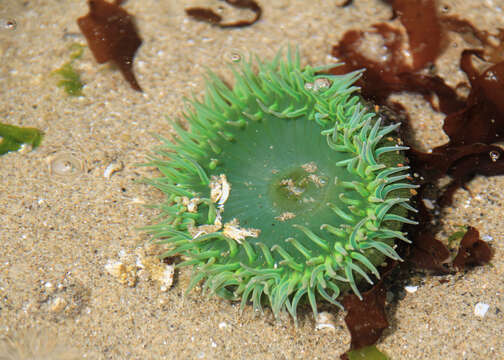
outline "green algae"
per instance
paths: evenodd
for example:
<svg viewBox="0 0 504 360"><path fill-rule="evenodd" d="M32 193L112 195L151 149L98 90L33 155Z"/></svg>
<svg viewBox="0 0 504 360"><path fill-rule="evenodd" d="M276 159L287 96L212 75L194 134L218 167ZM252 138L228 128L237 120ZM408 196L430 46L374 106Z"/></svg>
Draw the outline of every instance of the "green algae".
<svg viewBox="0 0 504 360"><path fill-rule="evenodd" d="M459 230L450 235L447 240L448 242L449 247L455 247L459 246L460 242L468 230L467 226L458 225L455 227L459 228Z"/></svg>
<svg viewBox="0 0 504 360"><path fill-rule="evenodd" d="M84 84L81 80L80 75L74 68L73 65L75 60L80 59L83 53L84 47L83 45L76 43L70 44L70 49L72 52L70 55L70 61L66 62L63 66L58 69L53 71L52 74L60 77L61 79L57 82L57 86L64 89L65 92L70 96L83 96L82 88Z"/></svg>
<svg viewBox="0 0 504 360"><path fill-rule="evenodd" d="M366 347L350 351L347 355L349 360L389 360L390 358L376 348L376 346L368 346Z"/></svg>
<svg viewBox="0 0 504 360"><path fill-rule="evenodd" d="M9 152L19 150L23 144L29 144L33 149L39 146L43 136L43 133L39 130L35 128L25 127L21 127L0 123L0 155L3 155Z"/></svg>

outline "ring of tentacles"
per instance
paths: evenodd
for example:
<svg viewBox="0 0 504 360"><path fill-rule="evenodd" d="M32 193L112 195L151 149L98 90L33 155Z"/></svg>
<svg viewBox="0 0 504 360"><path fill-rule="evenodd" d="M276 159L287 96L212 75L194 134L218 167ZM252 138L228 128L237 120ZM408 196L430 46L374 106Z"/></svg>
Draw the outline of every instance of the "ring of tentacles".
<svg viewBox="0 0 504 360"><path fill-rule="evenodd" d="M414 208L408 203L415 185L411 183L401 144L396 133L399 124L389 123L361 98L354 83L361 75L362 71L339 75L318 75L328 67L301 67L298 51L294 55L289 51L285 59L280 53L269 63L258 59L242 60L240 65L232 67L236 82L230 87L212 73L208 74L206 92L203 101L191 100L185 114L189 130L173 122L177 134L173 140L163 139L163 144L149 162L158 168L163 177L147 180L168 195L166 202L160 206L163 221L148 228L155 239L167 247L164 258L180 254L183 260L178 266L192 266L193 272L188 290L201 283L204 290L227 299L240 300L242 309L250 301L256 311L269 304L275 316L286 309L296 321L298 304L308 301L317 316L317 302L322 299L341 307L338 297L345 291L352 291L361 298L359 288L364 280L371 284L380 276L379 267L388 259L400 260L395 241L409 241L401 229L403 223L416 223L407 216Z"/></svg>

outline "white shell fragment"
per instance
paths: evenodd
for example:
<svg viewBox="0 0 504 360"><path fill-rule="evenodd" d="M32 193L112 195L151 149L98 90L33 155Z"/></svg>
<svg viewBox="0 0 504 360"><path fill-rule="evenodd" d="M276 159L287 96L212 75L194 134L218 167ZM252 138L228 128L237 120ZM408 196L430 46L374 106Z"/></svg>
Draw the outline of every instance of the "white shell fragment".
<svg viewBox="0 0 504 360"><path fill-rule="evenodd" d="M284 212L280 215L275 217L275 220L284 222L285 221L292 219L296 217L296 214L295 214L291 212Z"/></svg>
<svg viewBox="0 0 504 360"><path fill-rule="evenodd" d="M311 161L313 162L306 163L301 165L302 169L309 173L315 173L318 169L318 168L315 162Z"/></svg>
<svg viewBox="0 0 504 360"><path fill-rule="evenodd" d="M113 260L109 260L105 266L105 270L111 275L116 278L119 283L133 287L136 285L137 279L137 271L136 266L132 265L126 265L121 261Z"/></svg>
<svg viewBox="0 0 504 360"><path fill-rule="evenodd" d="M489 308L489 305L485 303L479 302L475 305L474 312L474 314L479 317L484 317L487 312Z"/></svg>
<svg viewBox="0 0 504 360"><path fill-rule="evenodd" d="M313 85L313 90L316 91L317 91L329 88L331 85L331 81L327 78L316 78Z"/></svg>
<svg viewBox="0 0 504 360"><path fill-rule="evenodd" d="M175 266L166 264L161 261L157 256L146 255L144 249L140 248L136 250L137 255L137 259L136 263L141 272L147 273L148 277L152 280L158 283L160 287L160 291L165 292L171 288L173 283L174 272Z"/></svg>
<svg viewBox="0 0 504 360"><path fill-rule="evenodd" d="M240 244L244 241L246 237L252 237L257 238L261 232L259 229L247 228L240 228L238 219L234 218L233 220L225 224L224 223L224 228L223 232L224 236L225 236L236 241Z"/></svg>
<svg viewBox="0 0 504 360"><path fill-rule="evenodd" d="M229 196L231 188L231 184L228 182L225 174L220 174L219 177L215 176L211 176L211 181L209 185L211 190L211 201L217 204L222 207L227 200Z"/></svg>
<svg viewBox="0 0 504 360"><path fill-rule="evenodd" d="M222 225L220 224L214 224L212 225L202 225L195 227L189 227L188 230L193 240L203 235L209 234L215 232L216 232L221 229Z"/></svg>
<svg viewBox="0 0 504 360"><path fill-rule="evenodd" d="M280 185L284 186L289 192L292 196L300 197L302 194L305 190L302 188L297 187L292 179L283 179L282 181L281 179Z"/></svg>
<svg viewBox="0 0 504 360"><path fill-rule="evenodd" d="M410 286L406 286L403 288L407 291L406 292L410 293L414 293L418 290L418 286L414 286L408 285Z"/></svg>
<svg viewBox="0 0 504 360"><path fill-rule="evenodd" d="M431 210L435 209L435 205L434 205L433 201L427 198L423 198L422 200L424 204L427 209Z"/></svg>
<svg viewBox="0 0 504 360"><path fill-rule="evenodd" d="M124 167L124 165L122 161L114 161L110 163L106 168L103 175L106 179L110 179L113 173L117 172L123 169Z"/></svg>
<svg viewBox="0 0 504 360"><path fill-rule="evenodd" d="M189 198L185 196L181 198L181 200L182 204L186 207L187 211L191 213L197 213L198 209L198 206L201 202L200 198L197 197L189 199Z"/></svg>
<svg viewBox="0 0 504 360"><path fill-rule="evenodd" d="M325 186L326 182L325 181L315 174L310 174L308 177L309 180L315 184L317 188L319 188Z"/></svg>
<svg viewBox="0 0 504 360"><path fill-rule="evenodd" d="M335 332L336 329L335 324L335 320L334 315L328 312L321 312L317 314L315 329L318 330L323 330L327 329L333 332Z"/></svg>

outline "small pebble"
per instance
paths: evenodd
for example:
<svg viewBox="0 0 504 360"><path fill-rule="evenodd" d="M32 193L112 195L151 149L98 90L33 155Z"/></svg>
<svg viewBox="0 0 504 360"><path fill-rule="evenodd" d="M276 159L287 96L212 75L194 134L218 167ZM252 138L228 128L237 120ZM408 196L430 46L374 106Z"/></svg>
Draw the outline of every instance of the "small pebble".
<svg viewBox="0 0 504 360"><path fill-rule="evenodd" d="M425 198L422 199L422 200L427 209L431 210L435 208L434 204L433 204L432 200Z"/></svg>

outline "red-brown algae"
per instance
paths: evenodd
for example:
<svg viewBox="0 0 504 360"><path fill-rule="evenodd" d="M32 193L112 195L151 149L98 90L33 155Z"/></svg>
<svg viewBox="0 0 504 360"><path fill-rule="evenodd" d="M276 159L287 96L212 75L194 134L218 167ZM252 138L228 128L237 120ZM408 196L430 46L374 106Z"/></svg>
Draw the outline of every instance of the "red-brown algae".
<svg viewBox="0 0 504 360"><path fill-rule="evenodd" d="M114 3L109 3L104 0L88 0L89 9L89 13L85 16L78 18L77 22L88 43L89 46L96 60L100 64L110 61L118 67L124 77L134 90L142 92L142 90L136 79L133 70L133 60L136 52L142 43L142 40L139 35L132 15L119 6L123 1L117 1Z"/></svg>

